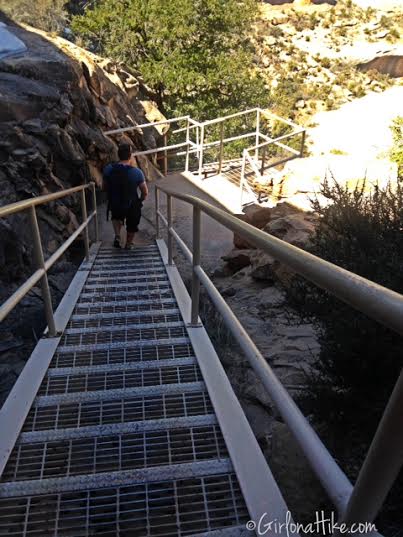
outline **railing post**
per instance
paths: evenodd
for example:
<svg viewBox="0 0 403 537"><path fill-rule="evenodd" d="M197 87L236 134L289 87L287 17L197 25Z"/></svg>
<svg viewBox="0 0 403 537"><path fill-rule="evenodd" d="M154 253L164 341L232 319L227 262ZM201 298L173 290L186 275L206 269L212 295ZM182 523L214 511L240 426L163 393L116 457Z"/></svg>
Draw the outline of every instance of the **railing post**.
<svg viewBox="0 0 403 537"><path fill-rule="evenodd" d="M168 231L168 235L167 239L168 247L168 265L171 266L173 265L173 238L171 233L172 227L172 196L168 194L167 195L167 211Z"/></svg>
<svg viewBox="0 0 403 537"><path fill-rule="evenodd" d="M258 146L259 145L260 137L260 111L261 110L257 109L256 118L256 144L254 145ZM258 162L258 150L256 147L255 154L255 158L257 164Z"/></svg>
<svg viewBox="0 0 403 537"><path fill-rule="evenodd" d="M167 149L164 150L163 170L164 176L167 176L168 172L168 153ZM168 143L168 138L167 133L165 133L163 139L164 146L165 148L167 147Z"/></svg>
<svg viewBox="0 0 403 537"><path fill-rule="evenodd" d="M306 132L304 129L302 132L301 146L300 149L300 158L302 158L304 153L304 149L306 136Z"/></svg>
<svg viewBox="0 0 403 537"><path fill-rule="evenodd" d="M157 186L155 186L155 218L156 234L156 238L159 239L160 237L160 231L159 212L159 190Z"/></svg>
<svg viewBox="0 0 403 537"><path fill-rule="evenodd" d="M199 154L199 175L201 179L203 168L203 157L204 145L204 141L205 129L203 124L201 125L200 136L200 144L199 149L200 147Z"/></svg>
<svg viewBox="0 0 403 537"><path fill-rule="evenodd" d="M196 138L197 156L199 163L200 161L200 155L199 138L199 133L200 125L197 125L196 130Z"/></svg>
<svg viewBox="0 0 403 537"><path fill-rule="evenodd" d="M93 203L93 209L95 213L94 221L95 223L95 241L99 243L99 226L98 215L97 204L96 191L96 187L94 182L91 183L91 184Z"/></svg>
<svg viewBox="0 0 403 537"><path fill-rule="evenodd" d="M188 117L187 121L186 140L187 144L186 149L185 171L188 172L189 170L189 161L190 141L190 122Z"/></svg>
<svg viewBox="0 0 403 537"><path fill-rule="evenodd" d="M199 325L200 286L200 281L195 270L196 267L200 266L201 252L201 210L197 207L193 206L193 211L193 263L192 286L192 290L191 297L192 301L191 306L191 325L195 326Z"/></svg>
<svg viewBox="0 0 403 537"><path fill-rule="evenodd" d="M82 217L84 223L88 218L86 204L85 189L81 189L81 203ZM83 231L84 244L85 248L85 255L86 261L89 261L89 243L88 226L86 226Z"/></svg>
<svg viewBox="0 0 403 537"><path fill-rule="evenodd" d="M223 149L224 129L224 121L222 121L220 125L220 139L219 158L219 163L218 174L221 174L222 169L223 157Z"/></svg>
<svg viewBox="0 0 403 537"><path fill-rule="evenodd" d="M48 324L49 337L56 337L57 333L55 323L53 309L51 296L48 279L46 271L39 227L37 219L35 207L31 205L30 210L31 227L33 232L33 240L35 260L38 268L44 269L45 273L41 279L42 296L44 303L46 319Z"/></svg>
<svg viewBox="0 0 403 537"><path fill-rule="evenodd" d="M403 397L403 372L401 372L378 427L362 467L350 498L342 521L349 525L355 522L373 522L383 504L385 499L400 471L403 463L403 434L402 419Z"/></svg>
<svg viewBox="0 0 403 537"><path fill-rule="evenodd" d="M240 203L241 211L242 213L243 199L243 195L245 176L246 157L246 153L244 149L243 153L243 157L241 170L240 187Z"/></svg>
<svg viewBox="0 0 403 537"><path fill-rule="evenodd" d="M264 175L265 167L266 149L267 146L265 144L262 149L262 157L261 170L260 172L262 176Z"/></svg>

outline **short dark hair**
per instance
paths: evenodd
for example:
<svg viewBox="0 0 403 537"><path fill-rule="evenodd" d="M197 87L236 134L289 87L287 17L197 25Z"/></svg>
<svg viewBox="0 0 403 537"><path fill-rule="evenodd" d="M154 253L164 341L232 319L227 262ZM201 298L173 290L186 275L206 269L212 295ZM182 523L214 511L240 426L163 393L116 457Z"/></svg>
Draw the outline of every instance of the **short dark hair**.
<svg viewBox="0 0 403 537"><path fill-rule="evenodd" d="M132 152L132 147L130 144L126 143L120 143L118 149L118 156L121 161L125 161L130 159Z"/></svg>

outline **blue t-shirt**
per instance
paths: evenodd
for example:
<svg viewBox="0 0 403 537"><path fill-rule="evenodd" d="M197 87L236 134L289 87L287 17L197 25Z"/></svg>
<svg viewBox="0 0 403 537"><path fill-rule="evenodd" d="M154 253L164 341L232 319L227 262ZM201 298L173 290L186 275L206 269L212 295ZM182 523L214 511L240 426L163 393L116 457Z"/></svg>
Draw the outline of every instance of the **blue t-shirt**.
<svg viewBox="0 0 403 537"><path fill-rule="evenodd" d="M133 167L129 165L123 164L119 163L112 163L106 166L103 171L103 177L107 187L108 193L113 195L113 174L114 170L120 167L126 169L127 173L129 189L129 201L134 201L139 198L138 193L138 187L145 182L145 178L143 172L138 168Z"/></svg>

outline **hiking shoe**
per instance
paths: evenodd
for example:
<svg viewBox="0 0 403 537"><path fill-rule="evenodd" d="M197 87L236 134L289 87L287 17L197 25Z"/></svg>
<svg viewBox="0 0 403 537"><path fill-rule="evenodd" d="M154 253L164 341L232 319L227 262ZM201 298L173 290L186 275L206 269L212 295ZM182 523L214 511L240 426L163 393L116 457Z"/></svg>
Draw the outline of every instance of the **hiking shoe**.
<svg viewBox="0 0 403 537"><path fill-rule="evenodd" d="M127 245L126 245L125 249L131 251L129 250L133 250L135 247L135 245L133 244L129 244Z"/></svg>
<svg viewBox="0 0 403 537"><path fill-rule="evenodd" d="M115 237L114 241L113 246L117 248L121 248L120 241L119 237Z"/></svg>

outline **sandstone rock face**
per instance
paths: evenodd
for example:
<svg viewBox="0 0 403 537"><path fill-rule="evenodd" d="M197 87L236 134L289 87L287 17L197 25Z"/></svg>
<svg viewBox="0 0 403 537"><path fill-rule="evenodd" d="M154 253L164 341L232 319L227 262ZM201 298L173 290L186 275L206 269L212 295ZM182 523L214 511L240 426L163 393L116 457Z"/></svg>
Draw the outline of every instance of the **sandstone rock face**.
<svg viewBox="0 0 403 537"><path fill-rule="evenodd" d="M315 231L315 226L314 224L315 216L307 215L302 212L275 219L264 227L264 231L268 232L268 233L300 248L306 247L310 237Z"/></svg>
<svg viewBox="0 0 403 537"><path fill-rule="evenodd" d="M305 249L309 244L310 239L315 232L315 225L318 217L314 214L306 212L286 202L282 202L273 208L265 208L258 210L251 209L249 213L243 216L243 220L273 236L285 241L299 248ZM248 276L256 281L263 282L267 285L273 285L277 282L286 287L288 286L294 277L294 273L287 267L271 256L249 245L242 237L234 234L234 250L222 257L229 272L236 275L237 271L241 274L244 268L248 267Z"/></svg>
<svg viewBox="0 0 403 537"><path fill-rule="evenodd" d="M138 75L110 61L96 56L63 39L33 29L16 26L4 19L8 31L27 47L18 55L9 55L0 61L0 175L1 205L75 186L92 180L100 184L103 166L117 158L116 145L117 138L106 137L102 132L110 129L153 121L163 117L152 102L152 95ZM26 358L29 354L30 344L19 346L18 341L32 340L33 333L39 338L43 327L43 307L39 291L35 289L23 302L22 308L14 311L3 324L4 329L0 334L0 401L19 373L20 356ZM33 272L32 240L28 215L22 213L0 220L0 298L2 302L10 296L23 279ZM77 228L81 219L79 197L74 196L40 207L37 211L46 258L57 249L61 242ZM63 294L76 267L68 262L61 273L56 266L50 276L51 291L56 302ZM130 134L131 141L138 150L155 147L160 137L160 132L152 128ZM147 159L137 159L150 180L159 174ZM76 257L81 262L82 248L78 243Z"/></svg>
<svg viewBox="0 0 403 537"><path fill-rule="evenodd" d="M222 258L227 264L230 270L234 273L247 266L251 265L251 260L252 250L243 250L235 249L226 255Z"/></svg>
<svg viewBox="0 0 403 537"><path fill-rule="evenodd" d="M396 78L403 77L403 55L398 55L388 54L373 59L373 60L358 65L359 69L364 71L368 71L374 69L381 73L390 75L391 77Z"/></svg>
<svg viewBox="0 0 403 537"><path fill-rule="evenodd" d="M310 236L315 232L315 223L317 220L317 216L311 212L306 212L291 204L286 202L282 202L271 208L266 207L251 211L242 216L242 220L272 235L298 247L303 248L308 244ZM236 234L234 234L234 246L239 252L235 251L223 258L227 263L232 263L241 256L243 252L254 247L248 244L244 239ZM233 268L236 268L234 263Z"/></svg>
<svg viewBox="0 0 403 537"><path fill-rule="evenodd" d="M3 204L77 185L92 180L100 184L102 167L117 157L115 141L102 133L106 130L137 123L163 118L150 99L150 94L142 82L122 67L92 54L63 39L32 29L8 25L8 29L28 48L25 53L3 59L0 63L0 181ZM28 268L27 263L30 256L30 240L25 217L18 215L0 222L0 278L4 281L12 281ZM68 199L42 208L39 212L45 251L54 250L56 245L77 226L77 199ZM133 143L140 149L154 147L160 135L156 130L148 129L146 138L139 133L131 135ZM138 160L148 175L156 174L148 160ZM16 229L21 240L17 241Z"/></svg>
<svg viewBox="0 0 403 537"><path fill-rule="evenodd" d="M270 220L271 209L259 206L260 205L253 205L246 208L245 214L239 216L243 221L261 230ZM242 237L234 233L234 247L242 249L254 248L254 246L252 245Z"/></svg>

